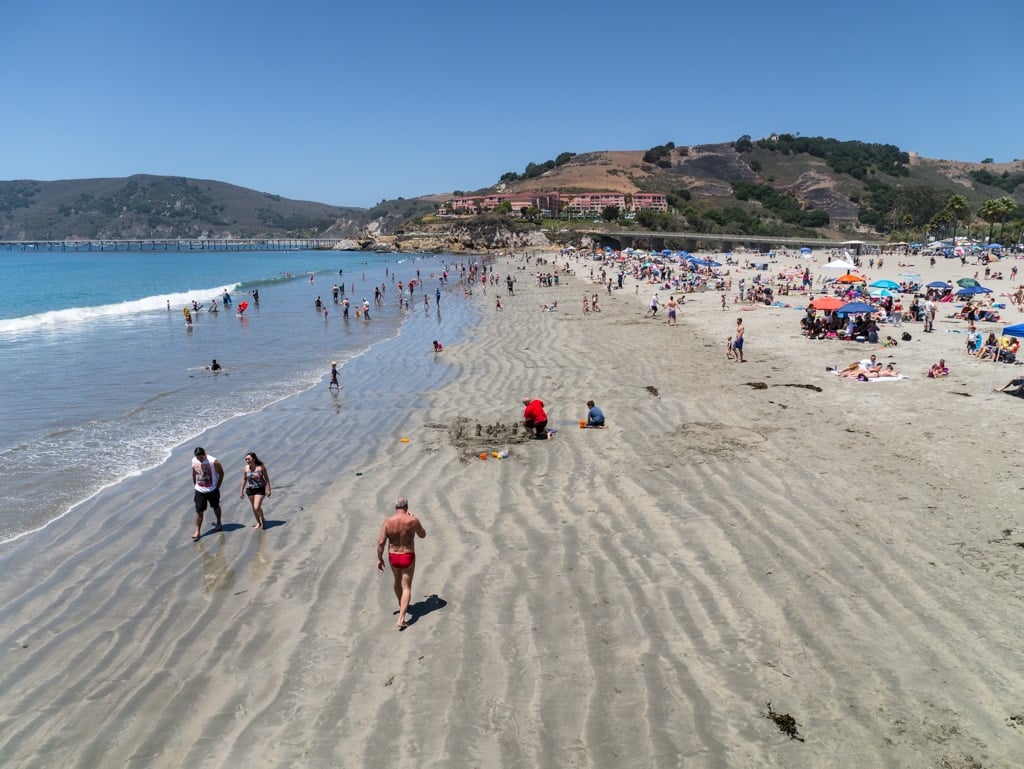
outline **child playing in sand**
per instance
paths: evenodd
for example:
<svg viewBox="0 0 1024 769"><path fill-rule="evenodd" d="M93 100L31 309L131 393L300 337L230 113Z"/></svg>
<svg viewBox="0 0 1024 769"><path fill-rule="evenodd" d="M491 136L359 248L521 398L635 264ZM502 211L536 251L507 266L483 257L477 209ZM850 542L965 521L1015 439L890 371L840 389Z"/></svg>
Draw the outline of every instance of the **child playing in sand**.
<svg viewBox="0 0 1024 769"><path fill-rule="evenodd" d="M733 340L733 336L728 336L726 344L726 357L730 360L734 359Z"/></svg>

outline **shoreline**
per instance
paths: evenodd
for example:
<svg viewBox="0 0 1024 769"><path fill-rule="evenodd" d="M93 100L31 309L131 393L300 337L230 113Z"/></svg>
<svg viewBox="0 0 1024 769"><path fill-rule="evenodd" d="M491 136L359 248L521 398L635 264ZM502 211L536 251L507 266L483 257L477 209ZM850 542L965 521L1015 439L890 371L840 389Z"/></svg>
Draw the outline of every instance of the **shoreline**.
<svg viewBox="0 0 1024 769"><path fill-rule="evenodd" d="M603 313L582 316L577 300L602 288L588 281L586 261L556 287L537 288L521 261L498 258L493 271L518 277L514 298L473 290L478 321L436 358L424 351L434 330L422 323L353 367L344 382L342 410L331 414L311 390L246 419L265 436L252 442L236 424L207 441L215 457L256 448L275 479L266 532L253 532L243 502L224 514L230 530L189 543L186 445L166 467L90 505L94 514L12 564L10 584L30 574L43 575L23 594L2 588L9 645L0 676L0 707L11 715L2 747L12 767L62 766L85 754L114 765L380 765L414 766L621 766L673 766L687 759L712 766L933 766L976 758L987 767L1013 767L1024 735L1015 722L1024 675L1015 666L1024 590L1016 570L1024 530L1011 502L1019 482L1011 466L988 466L984 484L967 456L1011 459L1017 438L1005 411L1020 402L983 389L989 368L948 353L949 334L919 335L889 352L914 378L879 388L827 375L823 356L863 357L865 344L804 340L797 309L720 310L716 291L688 295L676 327L642 317L652 288L643 284L602 296ZM390 577L376 574L374 546L381 521L400 494L424 522L409 630L395 633ZM552 441L515 441L513 432L526 395L543 398L557 433ZM725 361L723 341L741 311L748 327L747 364ZM804 743L789 740L764 715L765 702L795 718ZM609 418L605 431L574 427L592 397ZM953 364L950 378L926 381L917 370L943 351ZM423 364L442 367L408 388L404 379ZM508 459L477 459L483 448L510 451ZM955 424L968 403L974 422ZM560 312L538 311L555 298Z"/></svg>

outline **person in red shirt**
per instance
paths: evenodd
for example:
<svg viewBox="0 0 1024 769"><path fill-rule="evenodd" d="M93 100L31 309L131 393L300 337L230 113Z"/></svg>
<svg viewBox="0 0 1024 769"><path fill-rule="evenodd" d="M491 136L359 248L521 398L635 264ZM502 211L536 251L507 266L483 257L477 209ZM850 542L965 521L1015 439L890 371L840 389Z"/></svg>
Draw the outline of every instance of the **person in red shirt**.
<svg viewBox="0 0 1024 769"><path fill-rule="evenodd" d="M548 419L546 412L544 410L544 402L538 399L526 398L522 400L525 407L523 414L523 424L526 429L534 431L533 439L548 439L550 436L546 430Z"/></svg>

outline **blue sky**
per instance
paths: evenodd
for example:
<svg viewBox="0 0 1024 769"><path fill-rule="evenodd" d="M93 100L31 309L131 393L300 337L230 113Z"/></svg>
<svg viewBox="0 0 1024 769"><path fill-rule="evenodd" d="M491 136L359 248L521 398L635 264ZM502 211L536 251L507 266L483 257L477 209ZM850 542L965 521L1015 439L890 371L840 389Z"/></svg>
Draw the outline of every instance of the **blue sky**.
<svg viewBox="0 0 1024 769"><path fill-rule="evenodd" d="M0 71L0 179L63 179L152 173L212 179L289 197L339 205L372 206L381 200L489 186L503 174L571 152L719 142L783 132L890 143L925 156L970 161L1024 159L1024 98L1019 94L1024 6L1019 0L846 2L605 2L372 2L354 6L336 0L157 2L142 0L35 0L0 4L3 62Z"/></svg>

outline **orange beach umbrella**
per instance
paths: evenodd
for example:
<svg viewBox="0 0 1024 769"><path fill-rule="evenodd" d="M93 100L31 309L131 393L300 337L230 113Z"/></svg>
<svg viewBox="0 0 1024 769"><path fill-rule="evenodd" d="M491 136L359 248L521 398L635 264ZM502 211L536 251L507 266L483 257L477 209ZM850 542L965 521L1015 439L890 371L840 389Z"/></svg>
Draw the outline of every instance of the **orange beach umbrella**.
<svg viewBox="0 0 1024 769"><path fill-rule="evenodd" d="M866 278L852 273L848 273L836 278L836 282L847 283L866 283Z"/></svg>
<svg viewBox="0 0 1024 769"><path fill-rule="evenodd" d="M828 296L823 296L815 299L810 303L813 308L817 310L835 310L844 305L846 301L838 297Z"/></svg>

